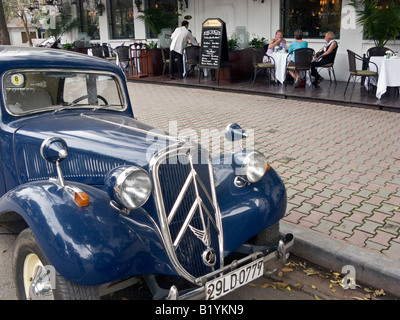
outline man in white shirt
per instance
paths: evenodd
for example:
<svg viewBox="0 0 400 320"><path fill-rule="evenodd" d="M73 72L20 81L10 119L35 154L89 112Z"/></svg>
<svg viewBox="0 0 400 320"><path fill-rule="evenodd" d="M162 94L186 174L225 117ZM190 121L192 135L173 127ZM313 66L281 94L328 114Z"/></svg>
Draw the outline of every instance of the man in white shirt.
<svg viewBox="0 0 400 320"><path fill-rule="evenodd" d="M170 47L170 57L169 74L171 79L174 79L174 75L175 59L179 60L178 61L178 73L180 78L183 78L183 51L187 45L188 41L196 45L197 41L190 31L188 30L189 22L184 20L181 27L175 29L175 30L171 36L172 41Z"/></svg>

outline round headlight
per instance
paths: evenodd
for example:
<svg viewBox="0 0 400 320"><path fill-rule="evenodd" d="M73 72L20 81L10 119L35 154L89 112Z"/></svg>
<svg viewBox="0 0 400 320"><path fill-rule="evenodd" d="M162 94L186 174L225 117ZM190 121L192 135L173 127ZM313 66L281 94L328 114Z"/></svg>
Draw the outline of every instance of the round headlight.
<svg viewBox="0 0 400 320"><path fill-rule="evenodd" d="M243 171L242 171L245 175L246 176L248 181L254 183L259 181L264 175L267 169L268 165L266 157L261 153L257 151L252 151L254 152L249 153L244 159L242 167Z"/></svg>
<svg viewBox="0 0 400 320"><path fill-rule="evenodd" d="M114 189L114 200L125 207L130 209L134 209L142 206L148 199L150 195L152 188L152 184L148 173L144 170L138 167L129 167L120 173L117 178L115 182Z"/></svg>

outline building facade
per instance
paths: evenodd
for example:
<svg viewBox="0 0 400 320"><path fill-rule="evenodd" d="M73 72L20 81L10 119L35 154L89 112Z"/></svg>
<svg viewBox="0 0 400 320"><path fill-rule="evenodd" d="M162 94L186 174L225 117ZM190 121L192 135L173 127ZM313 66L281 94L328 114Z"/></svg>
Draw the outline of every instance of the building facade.
<svg viewBox="0 0 400 320"><path fill-rule="evenodd" d="M348 74L347 49L363 54L374 45L373 41L364 39L362 27L356 23L356 15L354 9L350 4L350 0L138 0L62 0L63 7L70 5L73 16L78 18L79 27L70 32L63 34L62 43L83 40L93 43L110 43L112 47L138 39L157 40L153 31L138 17L142 15L140 11L153 7L157 8L161 3L170 2L175 3L178 15L177 24L184 19L189 20L189 27L194 35L200 42L202 23L209 18L221 18L226 24L228 39L232 38L237 36L238 29L244 29L250 39L257 37L269 40L274 37L276 30L283 29L288 45L293 39L293 34L296 29L302 29L309 46L318 51L324 44L324 35L326 31L334 31L339 46L335 63L336 76L338 80L347 80ZM388 42L387 46L396 51L400 51L400 40Z"/></svg>

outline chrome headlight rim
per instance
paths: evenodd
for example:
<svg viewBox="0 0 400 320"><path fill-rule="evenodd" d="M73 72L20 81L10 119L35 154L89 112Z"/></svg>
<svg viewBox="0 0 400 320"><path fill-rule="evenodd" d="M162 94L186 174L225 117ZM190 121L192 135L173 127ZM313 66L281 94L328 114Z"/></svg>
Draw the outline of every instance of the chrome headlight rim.
<svg viewBox="0 0 400 320"><path fill-rule="evenodd" d="M244 157L242 165L241 170L246 181L252 183L256 183L262 179L266 172L269 166L267 159L261 152L255 150L250 152Z"/></svg>
<svg viewBox="0 0 400 320"><path fill-rule="evenodd" d="M152 190L152 184L151 179L147 171L142 168L134 166L129 167L125 168L116 171L116 176L114 181L113 192L113 200L117 202L120 205L128 209L135 209L139 208L145 204L149 198L151 194Z"/></svg>

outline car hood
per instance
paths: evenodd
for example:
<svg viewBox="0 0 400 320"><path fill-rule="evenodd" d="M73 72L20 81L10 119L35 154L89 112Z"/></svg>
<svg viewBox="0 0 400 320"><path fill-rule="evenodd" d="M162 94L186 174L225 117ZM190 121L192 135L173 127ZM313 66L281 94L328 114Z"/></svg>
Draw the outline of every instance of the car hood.
<svg viewBox="0 0 400 320"><path fill-rule="evenodd" d="M17 156L16 164L18 168L20 183L56 177L55 165L45 162L40 153L40 147L43 141L50 137L58 137L64 139L68 146L68 157L60 165L66 179L93 185L102 185L104 181L104 175L113 168L124 165L136 165L148 170L148 164L154 153L177 140L168 136L162 131L143 124L132 118L108 113L94 113L78 114L80 115L57 115L32 119L24 123L16 130L14 140L14 149Z"/></svg>

